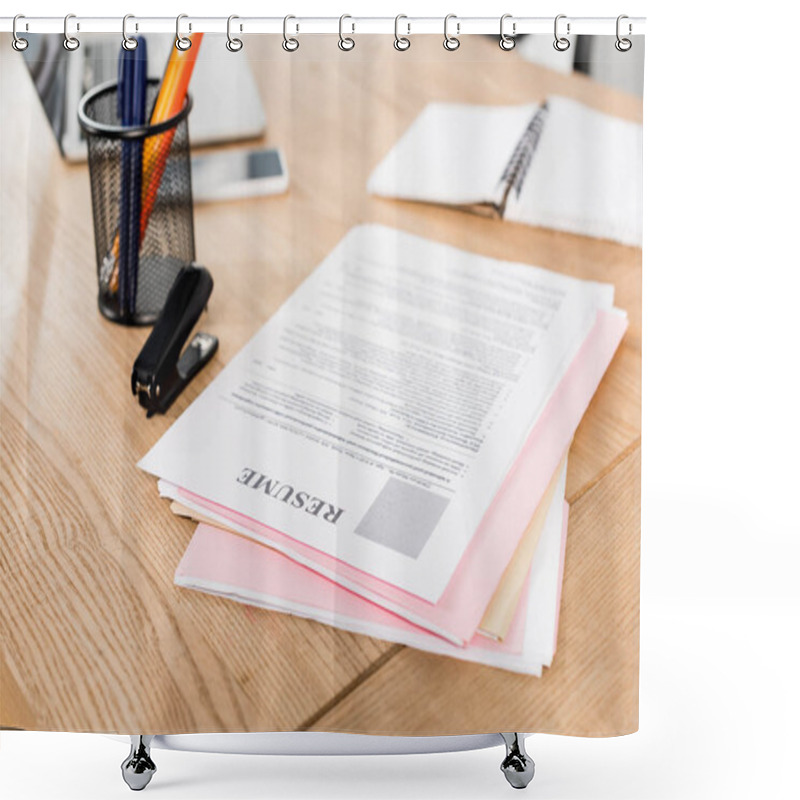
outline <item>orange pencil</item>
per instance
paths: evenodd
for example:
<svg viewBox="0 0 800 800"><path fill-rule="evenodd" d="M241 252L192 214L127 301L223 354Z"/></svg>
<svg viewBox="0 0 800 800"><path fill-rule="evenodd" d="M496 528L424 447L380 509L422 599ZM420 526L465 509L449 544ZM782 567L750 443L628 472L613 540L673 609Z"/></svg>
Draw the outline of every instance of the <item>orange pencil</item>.
<svg viewBox="0 0 800 800"><path fill-rule="evenodd" d="M197 51L202 40L202 32L193 36L193 45L189 50L181 51L175 50L169 61L175 61L173 74L166 92L160 92L151 120L154 125L178 114L184 104L196 59ZM140 226L140 241L143 241L150 215L154 206L175 132L174 128L165 133L145 140L143 163L142 211ZM163 93L165 103L159 104Z"/></svg>

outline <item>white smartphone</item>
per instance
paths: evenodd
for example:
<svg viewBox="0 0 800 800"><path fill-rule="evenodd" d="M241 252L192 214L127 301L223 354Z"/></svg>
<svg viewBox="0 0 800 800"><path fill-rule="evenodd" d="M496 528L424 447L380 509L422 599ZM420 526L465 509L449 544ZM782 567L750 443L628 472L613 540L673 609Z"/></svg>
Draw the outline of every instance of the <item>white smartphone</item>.
<svg viewBox="0 0 800 800"><path fill-rule="evenodd" d="M194 156L191 163L193 199L195 203L283 193L287 190L289 178L283 153L277 148L258 150L234 150Z"/></svg>

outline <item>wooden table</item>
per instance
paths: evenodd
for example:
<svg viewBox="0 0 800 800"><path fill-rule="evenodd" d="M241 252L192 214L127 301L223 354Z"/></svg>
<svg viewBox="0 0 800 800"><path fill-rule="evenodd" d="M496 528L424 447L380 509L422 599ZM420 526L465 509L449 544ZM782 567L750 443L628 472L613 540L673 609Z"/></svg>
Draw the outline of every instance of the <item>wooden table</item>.
<svg viewBox="0 0 800 800"><path fill-rule="evenodd" d="M129 390L131 366L149 331L111 325L98 314L88 168L63 163L19 55L4 46L0 55L1 133L0 264L2 280L0 528L0 725L30 729L150 733L221 731L343 730L369 733L428 734L521 730L604 736L632 732L638 725L638 622L641 320L641 251L635 248L467 215L457 210L374 198L364 191L370 172L428 101L442 99L493 104L530 102L558 92L622 117L641 120L641 101L574 74L560 75L501 52L493 40L469 37L455 54L445 52L438 37L416 38L409 53L397 53L387 38L359 37L353 53L339 52L335 37L307 37L296 54L285 54L274 37L250 38L241 57L250 58L268 115L268 144L285 148L292 183L288 195L196 207L197 258L211 269L216 287L202 328L220 336L220 353L165 416L147 420ZM614 282L618 305L628 311L631 326L577 433L569 460L567 496L571 509L558 653L542 678L528 677L442 657L174 587L172 574L194 530L191 522L174 517L158 497L154 480L134 464L352 226L373 220L496 258L528 262L584 278ZM223 41L206 36L202 56L210 58Z"/></svg>

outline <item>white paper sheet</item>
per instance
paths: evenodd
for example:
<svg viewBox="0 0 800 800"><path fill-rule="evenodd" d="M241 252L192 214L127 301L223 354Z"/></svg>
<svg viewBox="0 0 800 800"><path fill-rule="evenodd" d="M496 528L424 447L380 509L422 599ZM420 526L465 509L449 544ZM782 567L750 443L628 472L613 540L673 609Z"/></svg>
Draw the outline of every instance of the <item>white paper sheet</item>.
<svg viewBox="0 0 800 800"><path fill-rule="evenodd" d="M356 227L168 431L140 463L140 467L176 485L243 514L431 602L437 602L534 423L594 323L598 308L611 309L613 286L584 282L534 267L492 260L380 226Z"/></svg>
<svg viewBox="0 0 800 800"><path fill-rule="evenodd" d="M534 104L515 106L486 106L449 103L429 103L373 173L368 184L368 190L373 194L404 199L459 205L499 202L503 194L499 182L511 154L538 106Z"/></svg>
<svg viewBox="0 0 800 800"><path fill-rule="evenodd" d="M606 238L637 246L642 244L642 126L595 110L573 100L556 96L547 100L547 117L519 198L511 194L505 213L505 219L601 238Z"/></svg>

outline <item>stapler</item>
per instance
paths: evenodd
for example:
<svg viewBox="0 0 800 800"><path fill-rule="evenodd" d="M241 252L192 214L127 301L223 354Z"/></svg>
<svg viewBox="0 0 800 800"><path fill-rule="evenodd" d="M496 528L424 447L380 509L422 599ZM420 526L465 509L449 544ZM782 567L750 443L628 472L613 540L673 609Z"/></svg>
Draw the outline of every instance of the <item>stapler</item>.
<svg viewBox="0 0 800 800"><path fill-rule="evenodd" d="M209 334L197 332L182 354L182 348L206 305L213 289L213 281L207 269L197 264L191 264L181 268L167 297L163 309L133 366L131 381L132 392L147 411L148 418L157 413L164 413L194 376L211 360L218 347L218 338Z"/></svg>

